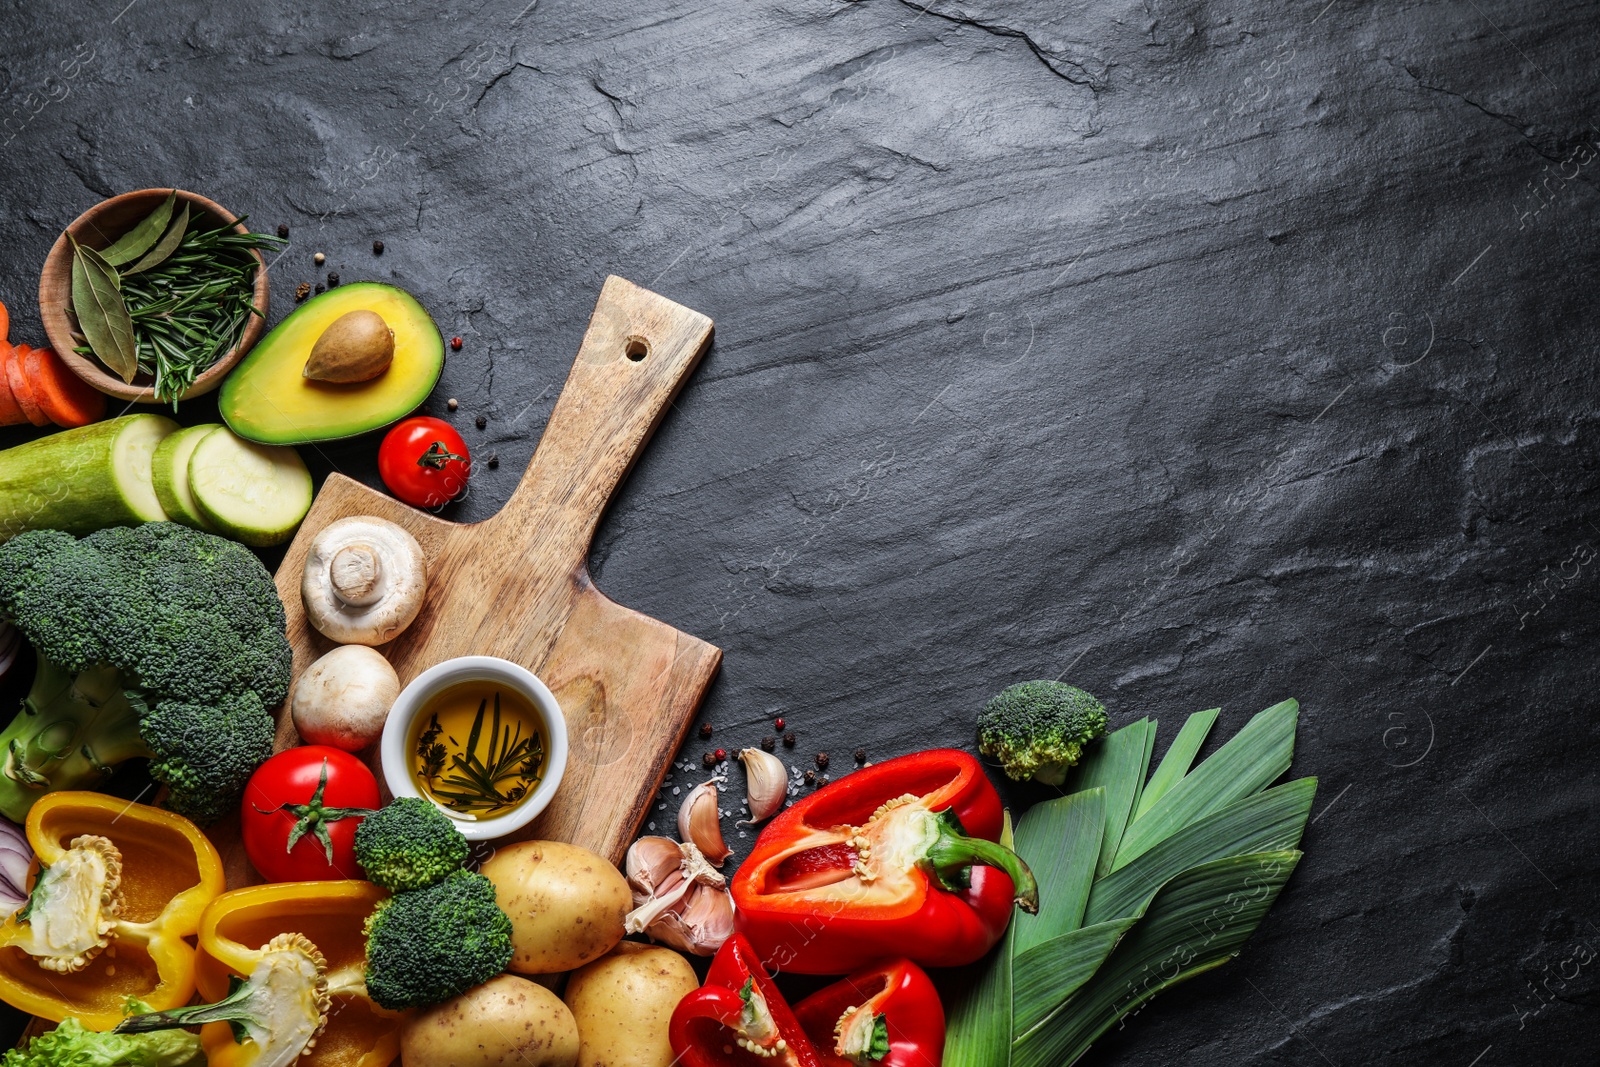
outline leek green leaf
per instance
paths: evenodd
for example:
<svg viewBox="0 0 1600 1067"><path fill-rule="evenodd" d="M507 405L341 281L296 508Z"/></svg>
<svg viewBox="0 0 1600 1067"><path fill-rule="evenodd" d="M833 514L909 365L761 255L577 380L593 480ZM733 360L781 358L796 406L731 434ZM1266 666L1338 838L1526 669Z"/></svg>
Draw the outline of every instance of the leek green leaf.
<svg viewBox="0 0 1600 1067"><path fill-rule="evenodd" d="M1025 1035L1034 1029L1095 974L1126 932L1140 917L1136 915L1077 929L1016 954L1013 965L1013 1028L1016 1035Z"/></svg>
<svg viewBox="0 0 1600 1067"><path fill-rule="evenodd" d="M1036 915L1015 914L1012 921L1016 953L1079 928L1088 900L1105 828L1105 790L1097 787L1033 806L1019 821L1016 832L1016 850L1033 871L1041 887L1048 886L1050 891L1040 893L1040 909Z"/></svg>
<svg viewBox="0 0 1600 1067"><path fill-rule="evenodd" d="M1118 852L1119 845L1146 771L1155 723L1148 719L1141 719L1109 735L1085 757L1075 770L1071 782L1073 788L1079 791L1099 787L1105 790L1106 826L1096 870L1097 877L1108 873Z"/></svg>
<svg viewBox="0 0 1600 1067"><path fill-rule="evenodd" d="M1315 794L1317 779L1306 777L1240 800L1176 832L1128 864L1095 883L1084 922L1094 924L1141 912L1161 886L1187 869L1228 856L1292 849L1298 847Z"/></svg>
<svg viewBox="0 0 1600 1067"><path fill-rule="evenodd" d="M1216 720L1221 709L1211 709L1190 715L1166 752L1160 764L1140 794L1133 817L1135 821L1189 772L1194 758Z"/></svg>
<svg viewBox="0 0 1600 1067"><path fill-rule="evenodd" d="M1187 870L1166 884L1095 974L1052 1017L1013 1041L1011 1067L1063 1067L1076 1061L1100 1035L1162 990L1233 958L1264 917L1301 855L1298 851L1276 851L1229 857Z"/></svg>
<svg viewBox="0 0 1600 1067"><path fill-rule="evenodd" d="M1185 826L1242 797L1258 792L1287 771L1292 760L1298 705L1292 698L1256 714L1234 737L1158 799L1141 818L1129 825L1121 838L1111 869L1125 865Z"/></svg>

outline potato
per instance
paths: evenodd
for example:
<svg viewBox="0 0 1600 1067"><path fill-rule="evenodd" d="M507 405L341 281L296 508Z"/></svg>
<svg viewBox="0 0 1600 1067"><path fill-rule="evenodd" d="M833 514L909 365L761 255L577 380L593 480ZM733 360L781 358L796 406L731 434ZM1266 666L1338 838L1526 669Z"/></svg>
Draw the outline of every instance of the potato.
<svg viewBox="0 0 1600 1067"><path fill-rule="evenodd" d="M699 986L696 974L686 959L673 950L624 941L611 953L582 967L570 975L564 1000L575 1018L581 1040L579 1067L671 1067L675 1059L668 1040L668 1024L679 999Z"/></svg>
<svg viewBox="0 0 1600 1067"><path fill-rule="evenodd" d="M539 984L511 975L502 975L447 1002L416 1013L401 1024L401 1062L407 1067L574 1067L579 1062L580 1037L573 1015L562 1001Z"/></svg>
<svg viewBox="0 0 1600 1067"><path fill-rule="evenodd" d="M586 849L561 842L527 841L500 848L479 870L496 885L497 903L513 922L513 956L509 970L527 975L569 971L607 953L624 937L623 919L632 906L631 890L622 874L606 859Z"/></svg>

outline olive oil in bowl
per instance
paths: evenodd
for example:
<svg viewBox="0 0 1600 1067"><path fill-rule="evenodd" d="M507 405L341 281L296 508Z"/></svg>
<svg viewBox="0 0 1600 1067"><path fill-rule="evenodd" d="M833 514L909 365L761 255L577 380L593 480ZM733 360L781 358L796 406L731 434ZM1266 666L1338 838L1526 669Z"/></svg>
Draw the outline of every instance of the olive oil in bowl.
<svg viewBox="0 0 1600 1067"><path fill-rule="evenodd" d="M446 687L429 698L412 721L407 747L412 777L421 793L455 816L465 820L490 819L505 815L527 799L543 779L548 750L540 715L528 698L515 689L492 680L468 680Z"/></svg>

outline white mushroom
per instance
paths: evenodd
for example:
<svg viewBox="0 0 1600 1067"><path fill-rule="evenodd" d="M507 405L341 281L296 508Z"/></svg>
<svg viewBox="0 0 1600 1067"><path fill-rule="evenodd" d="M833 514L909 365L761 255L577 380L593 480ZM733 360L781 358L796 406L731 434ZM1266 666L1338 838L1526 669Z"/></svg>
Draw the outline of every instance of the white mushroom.
<svg viewBox="0 0 1600 1067"><path fill-rule="evenodd" d="M305 743L328 745L350 752L361 751L380 736L387 716L400 690L399 679L391 664L378 652L363 645L344 645L330 651L307 668L296 681L290 710L297 730Z"/></svg>
<svg viewBox="0 0 1600 1067"><path fill-rule="evenodd" d="M316 535L308 549L302 577L302 592L308 621L328 639L344 644L380 645L398 636L414 619L421 608L426 582L425 560L419 544L406 530L387 520L372 516L356 516L335 521Z"/></svg>

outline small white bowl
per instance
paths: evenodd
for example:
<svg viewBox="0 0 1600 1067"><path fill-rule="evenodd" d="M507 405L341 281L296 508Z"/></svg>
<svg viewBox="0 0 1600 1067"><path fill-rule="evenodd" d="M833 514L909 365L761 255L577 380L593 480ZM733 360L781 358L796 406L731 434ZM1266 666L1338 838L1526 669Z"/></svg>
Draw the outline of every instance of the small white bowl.
<svg viewBox="0 0 1600 1067"><path fill-rule="evenodd" d="M547 807L561 782L568 757L568 733L563 713L549 688L529 670L508 660L487 656L466 656L446 660L422 672L401 691L387 718L380 744L381 765L387 787L394 797L420 797L427 799L456 822L457 827L468 840L483 841L501 838L524 827ZM511 811L493 818L469 819L430 799L420 790L412 777L408 739L414 719L436 694L452 686L469 681L491 681L520 693L532 704L541 721L547 747L544 776L531 795Z"/></svg>

